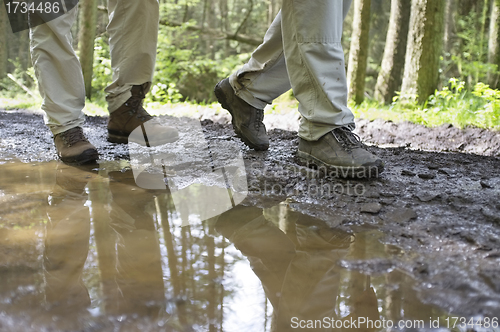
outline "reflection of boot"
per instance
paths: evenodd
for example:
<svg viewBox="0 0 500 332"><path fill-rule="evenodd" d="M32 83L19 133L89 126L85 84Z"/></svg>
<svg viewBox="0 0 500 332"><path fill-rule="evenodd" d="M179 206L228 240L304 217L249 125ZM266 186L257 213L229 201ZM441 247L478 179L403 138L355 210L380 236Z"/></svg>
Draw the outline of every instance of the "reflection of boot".
<svg viewBox="0 0 500 332"><path fill-rule="evenodd" d="M262 210L254 207L238 206L220 215L215 226L216 230L233 242L236 248L242 252L250 262L255 273L261 281L267 296L275 308L279 305L279 300L281 289L286 272L291 261L295 254L295 246L286 235L270 222L263 217Z"/></svg>
<svg viewBox="0 0 500 332"><path fill-rule="evenodd" d="M155 229L151 214L146 210L154 205L154 197L152 192L138 187L135 183L132 171L123 172L119 171L115 171L108 174L110 180L109 185L113 200L110 213L111 223L115 228L122 228L131 230L140 229L146 229L152 231L156 230Z"/></svg>
<svg viewBox="0 0 500 332"><path fill-rule="evenodd" d="M94 172L91 170L96 166L94 165L68 166L63 164L58 164L56 172L56 183L60 188L71 192L75 194L87 196L85 189L87 183L99 176Z"/></svg>
<svg viewBox="0 0 500 332"><path fill-rule="evenodd" d="M320 228L301 225L297 225L296 231L299 244L299 249L308 251L313 250L325 250L348 249L353 240L353 236L349 233L342 230L328 227Z"/></svg>
<svg viewBox="0 0 500 332"><path fill-rule="evenodd" d="M254 271L261 281L266 295L274 307L272 330L283 332L301 330L291 327L291 318L296 317L307 320L320 320L326 317L336 318L335 311L340 282L340 268L336 262L345 256L351 243L351 234L340 230L332 229L320 220L297 213L290 210L284 214L280 214L274 224L264 218L260 209L249 207L238 206L219 216L215 229L231 240L234 244L249 260ZM285 234L276 225L278 224L294 234ZM266 215L272 217L274 211L268 210Z"/></svg>

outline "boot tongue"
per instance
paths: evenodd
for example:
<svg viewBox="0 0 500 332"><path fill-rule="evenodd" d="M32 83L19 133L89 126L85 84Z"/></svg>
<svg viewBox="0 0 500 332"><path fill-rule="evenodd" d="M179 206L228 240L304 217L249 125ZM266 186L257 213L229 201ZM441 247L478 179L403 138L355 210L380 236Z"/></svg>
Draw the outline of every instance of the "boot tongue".
<svg viewBox="0 0 500 332"><path fill-rule="evenodd" d="M136 85L132 87L131 91L132 97L138 98L140 99L144 99L145 97L145 95L143 85Z"/></svg>
<svg viewBox="0 0 500 332"><path fill-rule="evenodd" d="M146 91L148 90L151 84L150 82L147 82L141 85L136 85L132 86L131 92L132 96L137 97L143 99L145 98Z"/></svg>
<svg viewBox="0 0 500 332"><path fill-rule="evenodd" d="M149 84L147 83L146 83L142 85L134 85L131 90L130 89L132 95L127 101L127 105L136 111L142 106L142 102L145 97L145 86Z"/></svg>

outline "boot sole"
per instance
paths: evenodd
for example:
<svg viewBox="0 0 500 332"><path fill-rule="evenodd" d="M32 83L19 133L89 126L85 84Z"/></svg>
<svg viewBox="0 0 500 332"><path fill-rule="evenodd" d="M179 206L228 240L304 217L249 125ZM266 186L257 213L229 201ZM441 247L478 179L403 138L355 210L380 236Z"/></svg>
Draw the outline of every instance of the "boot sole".
<svg viewBox="0 0 500 332"><path fill-rule="evenodd" d="M69 165L74 166L80 165L88 163L95 162L99 157L97 150L93 149L88 149L83 152L79 155L74 157L66 158L61 158L60 156L60 160Z"/></svg>
<svg viewBox="0 0 500 332"><path fill-rule="evenodd" d="M239 138L243 141L245 145L257 151L264 151L268 150L269 146L267 145L256 144L252 142L246 137L244 136L234 123L234 117L233 113L227 103L226 96L220 87L221 80L216 86L214 90L217 99L223 108L227 110L231 114L232 120L232 126L238 138Z"/></svg>
<svg viewBox="0 0 500 332"><path fill-rule="evenodd" d="M342 166L330 165L322 161L307 153L298 150L297 155L300 161L306 166L313 165L324 169L319 171L326 171L327 175L339 178L351 178L355 179L368 178L378 178L380 173L382 173L384 169L383 163L381 162L373 165L357 166L358 167L350 166Z"/></svg>

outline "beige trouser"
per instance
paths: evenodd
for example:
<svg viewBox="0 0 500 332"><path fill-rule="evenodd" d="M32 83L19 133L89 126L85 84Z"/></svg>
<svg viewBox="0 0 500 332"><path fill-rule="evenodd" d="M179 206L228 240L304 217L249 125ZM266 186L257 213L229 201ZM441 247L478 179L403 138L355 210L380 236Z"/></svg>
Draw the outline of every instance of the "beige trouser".
<svg viewBox="0 0 500 332"><path fill-rule="evenodd" d="M43 100L41 108L46 112L46 123L54 135L83 124L84 120L83 109L85 102L85 90L81 66L72 46L71 28L78 17L76 7L63 15L45 24L34 27L30 31L32 61L38 81L39 90ZM110 47L113 81L105 90L107 94L108 110L112 112L122 105L131 95L130 91L132 86L152 81L156 57L157 40L159 16L159 6L157 0L108 0L109 22L107 29L110 37Z"/></svg>
<svg viewBox="0 0 500 332"><path fill-rule="evenodd" d="M299 130L299 137L310 141L317 140L331 130L341 126L354 126L354 116L347 106L347 86L344 61L344 55L341 43L343 22L353 0L284 0L282 8L264 37L264 42L256 49L248 63L231 75L230 82L237 95L251 105L261 109L292 87L295 96L299 102L299 111L302 115Z"/></svg>

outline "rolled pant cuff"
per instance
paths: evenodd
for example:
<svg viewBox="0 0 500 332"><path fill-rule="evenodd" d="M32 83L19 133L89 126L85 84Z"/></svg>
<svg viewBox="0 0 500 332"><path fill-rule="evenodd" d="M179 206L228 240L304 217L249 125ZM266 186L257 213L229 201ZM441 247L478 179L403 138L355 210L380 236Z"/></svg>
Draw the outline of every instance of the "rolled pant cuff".
<svg viewBox="0 0 500 332"><path fill-rule="evenodd" d="M106 98L108 103L108 109L109 113L112 113L125 103L132 95L130 91L127 91L115 97L111 98Z"/></svg>
<svg viewBox="0 0 500 332"><path fill-rule="evenodd" d="M63 124L56 124L50 123L50 117L46 122L46 123L49 128L54 136L61 133L73 128L78 127L82 127L85 121L85 116L84 118L83 112L77 119L67 122Z"/></svg>
<svg viewBox="0 0 500 332"><path fill-rule="evenodd" d="M258 109L264 109L269 103L253 96L251 92L247 90L245 86L244 86L238 82L237 74L233 73L229 78L229 82L231 85L236 95L241 99L250 105Z"/></svg>
<svg viewBox="0 0 500 332"><path fill-rule="evenodd" d="M355 123L346 123L348 124L335 125L331 125L301 124L299 128L298 135L301 138L307 141L316 141L333 130L340 127L346 127L352 130L356 129L355 128Z"/></svg>

